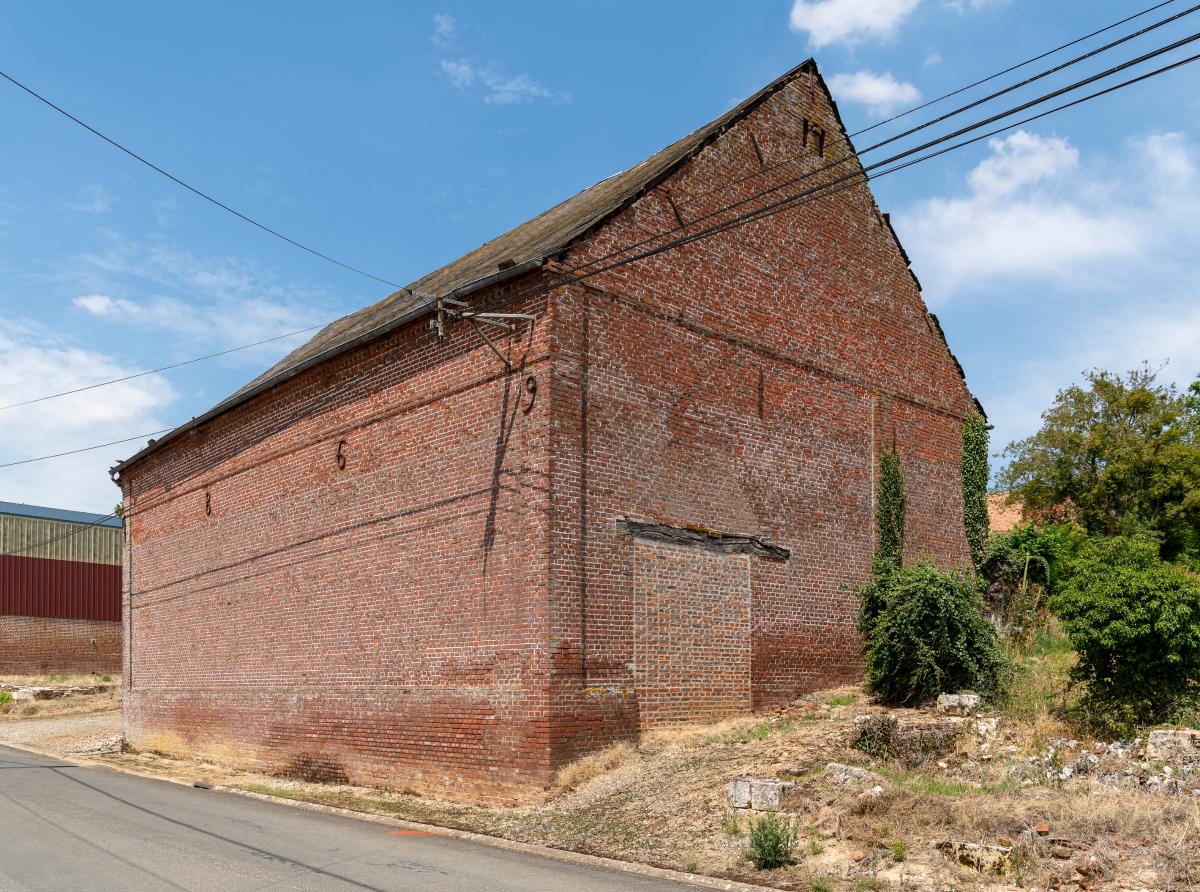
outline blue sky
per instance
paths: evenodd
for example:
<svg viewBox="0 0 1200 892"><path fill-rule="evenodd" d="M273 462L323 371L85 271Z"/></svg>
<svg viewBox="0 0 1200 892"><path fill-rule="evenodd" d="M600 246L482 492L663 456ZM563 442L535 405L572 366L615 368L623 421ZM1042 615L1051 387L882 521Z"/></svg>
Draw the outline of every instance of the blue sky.
<svg viewBox="0 0 1200 892"><path fill-rule="evenodd" d="M30 4L0 0L0 67L152 160L268 225L388 280L406 283L579 190L645 157L710 119L811 54L816 57L852 130L1151 5L1101 0L819 0L742 3L384 3ZM1183 384L1200 371L1200 301L1196 301L1200 80L1200 64L875 183L876 198L893 219L949 340L996 426L994 446L1031 432L1052 394L1091 366L1126 368L1146 358ZM255 230L145 169L4 82L0 85L0 403L14 402L320 323L380 298L389 288L324 263ZM198 414L256 374L293 343L282 342L171 372L0 414L0 464L172 426ZM137 448L132 444L0 471L0 498L108 512L118 495L104 471ZM1102 58L1115 62L1197 30L1199 13ZM1138 21L1148 23L1187 6L1179 1ZM1077 69L1042 84L1067 83Z"/></svg>

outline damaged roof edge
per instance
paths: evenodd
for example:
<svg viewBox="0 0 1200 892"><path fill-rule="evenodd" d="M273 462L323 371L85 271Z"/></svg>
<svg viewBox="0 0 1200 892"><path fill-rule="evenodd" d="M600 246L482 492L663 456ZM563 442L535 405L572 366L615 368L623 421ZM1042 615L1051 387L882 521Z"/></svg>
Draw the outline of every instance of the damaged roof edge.
<svg viewBox="0 0 1200 892"><path fill-rule="evenodd" d="M420 318L433 311L436 300L432 299L349 340L335 345L262 381L257 385L218 404L203 414L192 419L149 444L129 458L119 462L109 470L114 482L124 470L181 435L229 411L285 381L315 366ZM532 258L459 287L439 297L446 298L458 298L465 297L491 286L511 280L542 267L545 258Z"/></svg>

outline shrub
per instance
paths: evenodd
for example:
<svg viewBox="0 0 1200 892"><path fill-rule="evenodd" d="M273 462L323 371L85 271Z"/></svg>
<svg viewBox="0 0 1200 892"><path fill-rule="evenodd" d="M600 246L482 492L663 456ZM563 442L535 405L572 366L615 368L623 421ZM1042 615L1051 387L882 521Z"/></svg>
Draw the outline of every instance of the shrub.
<svg viewBox="0 0 1200 892"><path fill-rule="evenodd" d="M1094 721L1123 730L1167 720L1176 711L1185 710L1200 692L1200 578L1178 566L1160 561L1158 540L1148 536L1096 538L1086 543L1073 563L1070 579L1049 602L1079 657L1072 677L1085 686L1084 706Z"/></svg>
<svg viewBox="0 0 1200 892"><path fill-rule="evenodd" d="M1000 696L1008 683L1011 664L1001 648L994 628L982 615L983 601L973 578L940 571L926 560L907 568L879 574L863 591L863 609L880 610L873 619L860 616L859 625L863 629L868 689L887 704L917 704L946 691L973 690L992 700Z"/></svg>
<svg viewBox="0 0 1200 892"><path fill-rule="evenodd" d="M768 813L750 822L747 848L745 853L758 870L773 869L794 863L794 854L798 840L799 830L797 823L790 818L777 816L773 813Z"/></svg>
<svg viewBox="0 0 1200 892"><path fill-rule="evenodd" d="M8 691L0 690L0 704L4 704L12 702L13 698L12 693Z"/></svg>

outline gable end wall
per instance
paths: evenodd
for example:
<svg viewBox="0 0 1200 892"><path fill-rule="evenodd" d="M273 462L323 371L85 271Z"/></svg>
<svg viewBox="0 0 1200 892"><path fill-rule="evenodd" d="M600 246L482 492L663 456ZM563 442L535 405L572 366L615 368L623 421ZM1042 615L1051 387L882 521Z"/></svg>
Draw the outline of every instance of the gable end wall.
<svg viewBox="0 0 1200 892"><path fill-rule="evenodd" d="M637 579L644 545L623 531L624 518L759 537L791 550L788 560L749 556L750 695L755 708L786 701L809 690L855 680L860 674L853 588L866 580L873 546L873 487L878 451L894 442L902 454L909 500L907 557L930 556L942 566L960 566L969 558L961 518L959 451L962 415L973 405L960 371L929 315L897 241L866 187L860 186L594 277L555 294L555 396L551 466L553 518L551 619L562 656L554 694L558 722L556 762L656 723L683 718L637 689L648 672L669 672L677 657L663 638L658 653L648 653L637 618L647 610ZM850 150L819 79L802 74L662 182L561 257L565 270L678 226L677 210L690 233L707 224L691 222L730 202L807 173L809 178L772 196L794 193L835 175L812 173ZM682 617L698 615L683 563L677 581L653 595ZM734 659L735 645L697 644L697 672L712 674L711 660ZM802 138L805 119L826 131L824 160Z"/></svg>

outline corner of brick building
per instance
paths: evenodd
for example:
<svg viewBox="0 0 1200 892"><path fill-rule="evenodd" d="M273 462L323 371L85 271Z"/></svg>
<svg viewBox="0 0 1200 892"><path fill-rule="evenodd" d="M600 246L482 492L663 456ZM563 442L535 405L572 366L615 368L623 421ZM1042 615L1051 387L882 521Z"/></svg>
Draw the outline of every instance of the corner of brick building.
<svg viewBox="0 0 1200 892"><path fill-rule="evenodd" d="M123 476L128 531L125 725L133 747L177 749L284 775L369 784L456 799L491 801L537 798L551 780L546 712L550 671L546 612L548 403L524 389L527 378L545 378L548 329L544 300L532 299L516 309L540 313L539 322L511 343L518 370L510 374L464 324L438 345L421 320L304 372L148 455Z"/></svg>

